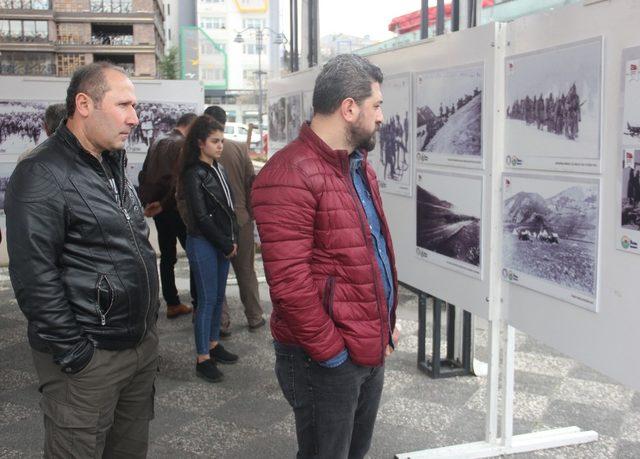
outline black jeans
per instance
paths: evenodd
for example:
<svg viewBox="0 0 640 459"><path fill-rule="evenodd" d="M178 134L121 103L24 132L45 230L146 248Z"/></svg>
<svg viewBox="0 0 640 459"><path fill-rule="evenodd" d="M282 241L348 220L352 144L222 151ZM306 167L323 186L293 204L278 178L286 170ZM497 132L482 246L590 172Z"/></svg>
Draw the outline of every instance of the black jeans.
<svg viewBox="0 0 640 459"><path fill-rule="evenodd" d="M294 411L298 444L297 458L356 459L363 458L369 449L382 391L384 379L384 366L372 368L356 365L349 359L337 368L325 368L310 359L301 348L282 344L274 343L276 355L275 372L284 395Z"/></svg>
<svg viewBox="0 0 640 459"><path fill-rule="evenodd" d="M160 251L160 274L163 297L168 305L179 305L180 301L175 281L174 267L177 261L177 252L176 245L178 240L182 246L186 251L186 228L179 214L175 209L171 211L164 211L154 217L154 221L156 226ZM190 273L190 292L193 305L196 306L196 290L194 278L192 273Z"/></svg>

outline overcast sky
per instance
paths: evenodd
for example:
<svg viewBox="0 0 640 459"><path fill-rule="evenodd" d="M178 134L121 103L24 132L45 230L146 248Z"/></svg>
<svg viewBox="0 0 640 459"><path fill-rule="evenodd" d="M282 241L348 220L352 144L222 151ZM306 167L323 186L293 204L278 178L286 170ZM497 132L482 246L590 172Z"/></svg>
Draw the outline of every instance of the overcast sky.
<svg viewBox="0 0 640 459"><path fill-rule="evenodd" d="M388 31L388 25L394 17L420 10L421 0L323 0L319 2L320 28L320 36L343 33L345 34L363 37L367 35L376 40L384 40L392 38L396 35ZM430 6L435 6L436 2L431 0Z"/></svg>

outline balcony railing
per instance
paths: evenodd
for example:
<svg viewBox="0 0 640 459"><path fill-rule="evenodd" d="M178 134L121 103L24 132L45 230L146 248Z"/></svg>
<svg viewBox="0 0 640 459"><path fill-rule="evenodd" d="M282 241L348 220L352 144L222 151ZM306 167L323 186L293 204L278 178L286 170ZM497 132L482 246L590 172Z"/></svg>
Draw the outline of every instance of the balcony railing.
<svg viewBox="0 0 640 459"><path fill-rule="evenodd" d="M90 11L98 13L112 13L121 14L132 13L133 10L131 1L121 1L115 0L109 1L91 0L90 5Z"/></svg>
<svg viewBox="0 0 640 459"><path fill-rule="evenodd" d="M87 45L110 46L134 46L134 40L133 35L102 34L94 34L87 40L82 38L82 37L70 35L62 35L58 37L57 44L62 45Z"/></svg>

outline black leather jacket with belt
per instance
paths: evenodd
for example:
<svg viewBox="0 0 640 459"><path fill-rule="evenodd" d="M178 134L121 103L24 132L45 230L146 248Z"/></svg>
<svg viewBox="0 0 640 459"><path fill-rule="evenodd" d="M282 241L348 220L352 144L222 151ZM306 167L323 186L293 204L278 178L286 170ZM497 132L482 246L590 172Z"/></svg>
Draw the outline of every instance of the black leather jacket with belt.
<svg viewBox="0 0 640 459"><path fill-rule="evenodd" d="M219 180L218 176L209 165L203 162L199 162L186 170L182 178L183 197L186 202L186 223L188 235L203 236L215 247L226 255L233 251L233 244L237 244L238 234L239 229L234 211L228 204L222 185ZM223 166L217 165L220 169L224 175Z"/></svg>
<svg viewBox="0 0 640 459"><path fill-rule="evenodd" d="M159 286L155 253L148 240L149 231L140 203L132 186L125 177L126 156L123 151L105 152L102 156L113 172L117 193L110 184L100 161L84 150L74 135L62 124L55 134L34 150L32 155L18 164L11 178L6 194L7 241L10 260L10 276L19 306L28 320L28 338L33 349L52 354L55 362L61 365L63 371L71 373L78 371L91 359L94 347L111 350L130 348L141 342L157 320Z"/></svg>

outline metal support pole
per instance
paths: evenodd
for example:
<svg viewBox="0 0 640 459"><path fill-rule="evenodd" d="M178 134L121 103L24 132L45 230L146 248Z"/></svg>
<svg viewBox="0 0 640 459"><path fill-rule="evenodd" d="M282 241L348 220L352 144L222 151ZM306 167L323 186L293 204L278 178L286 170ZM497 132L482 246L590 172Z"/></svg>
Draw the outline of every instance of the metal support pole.
<svg viewBox="0 0 640 459"><path fill-rule="evenodd" d="M262 125L263 121L263 93L262 78L263 74L261 65L263 48L263 34L262 30L258 29L256 31L256 42L258 53L258 86L259 84L258 93L258 116L259 138L259 152L262 153L263 147L263 129Z"/></svg>
<svg viewBox="0 0 640 459"><path fill-rule="evenodd" d="M452 9L451 26L451 30L452 32L457 31L459 30L460 24L460 0L452 0Z"/></svg>
<svg viewBox="0 0 640 459"><path fill-rule="evenodd" d="M451 304L447 304L447 350L446 359L450 361L455 361L455 338L456 334L455 330L456 314L456 310L455 306Z"/></svg>
<svg viewBox="0 0 640 459"><path fill-rule="evenodd" d="M421 18L420 39L424 39L428 37L428 26L429 14L428 16L429 0L421 0Z"/></svg>
<svg viewBox="0 0 640 459"><path fill-rule="evenodd" d="M445 14L445 5L444 0L437 0L437 5L436 28L436 35L440 35L444 34Z"/></svg>
<svg viewBox="0 0 640 459"><path fill-rule="evenodd" d="M418 320L419 324L418 329L418 341L417 364L419 369L425 369L426 353L426 318L427 302L428 296L423 293L419 293L418 298Z"/></svg>
<svg viewBox="0 0 640 459"><path fill-rule="evenodd" d="M318 47L319 39L318 16L319 15L318 0L308 0L308 17L309 41L308 45L309 49L308 56L308 67L312 67L318 65Z"/></svg>
<svg viewBox="0 0 640 459"><path fill-rule="evenodd" d="M292 73L299 71L298 48L298 0L290 0L290 38L291 36L290 45L290 70Z"/></svg>
<svg viewBox="0 0 640 459"><path fill-rule="evenodd" d="M433 330L432 353L431 365L432 369L432 377L437 379L440 375L441 361L440 347L441 341L441 313L443 301L439 299L434 299L433 306Z"/></svg>
<svg viewBox="0 0 640 459"><path fill-rule="evenodd" d="M470 373L471 371L471 352L472 330L472 314L466 311L463 311L463 338L462 349L463 347L462 356L462 365L465 370Z"/></svg>
<svg viewBox="0 0 640 459"><path fill-rule="evenodd" d="M467 22L467 26L468 28L475 27L477 24L477 1L475 0L468 0Z"/></svg>

